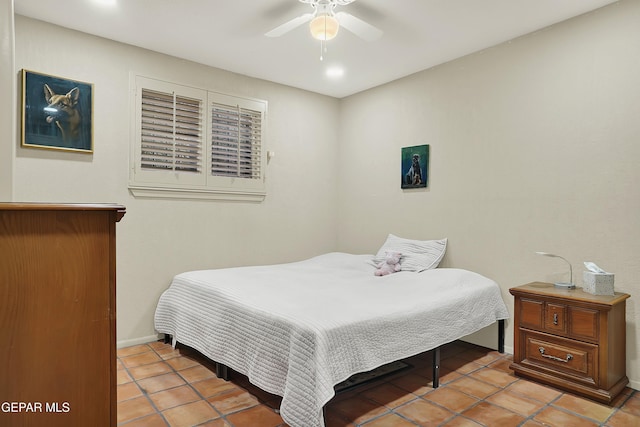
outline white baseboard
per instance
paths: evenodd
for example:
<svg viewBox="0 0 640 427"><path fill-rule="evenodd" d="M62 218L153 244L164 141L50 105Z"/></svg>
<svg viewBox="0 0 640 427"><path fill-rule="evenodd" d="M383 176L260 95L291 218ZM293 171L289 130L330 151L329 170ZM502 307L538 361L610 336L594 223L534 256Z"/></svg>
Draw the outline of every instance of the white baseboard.
<svg viewBox="0 0 640 427"><path fill-rule="evenodd" d="M640 391L640 381L638 381L630 380L628 386L633 389L636 390Z"/></svg>
<svg viewBox="0 0 640 427"><path fill-rule="evenodd" d="M127 340L117 341L116 345L118 349L132 346L137 345L144 344L156 341L163 338L163 334L158 334L142 337Z"/></svg>

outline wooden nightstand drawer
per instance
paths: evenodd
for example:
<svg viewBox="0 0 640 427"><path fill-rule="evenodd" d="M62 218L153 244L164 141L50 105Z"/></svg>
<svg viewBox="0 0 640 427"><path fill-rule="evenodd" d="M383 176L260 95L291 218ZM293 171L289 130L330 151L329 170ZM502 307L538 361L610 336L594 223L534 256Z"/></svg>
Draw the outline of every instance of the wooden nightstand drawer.
<svg viewBox="0 0 640 427"><path fill-rule="evenodd" d="M567 306L562 304L550 303L545 303L545 330L546 330L552 333L558 333L562 334L566 333L566 318Z"/></svg>
<svg viewBox="0 0 640 427"><path fill-rule="evenodd" d="M572 338L581 339L596 343L598 342L599 322L598 324L599 311L582 307L541 301L527 298L522 298L520 306L520 326L539 331L546 332Z"/></svg>
<svg viewBox="0 0 640 427"><path fill-rule="evenodd" d="M544 323L544 305L542 301L522 298L520 308L519 317L521 326L538 330L542 330Z"/></svg>
<svg viewBox="0 0 640 427"><path fill-rule="evenodd" d="M528 331L523 331L525 344L525 355L522 365L534 365L538 368L551 370L555 374L567 377L571 379L593 385L597 383L598 351L599 346L572 340L559 338L555 336Z"/></svg>
<svg viewBox="0 0 640 427"><path fill-rule="evenodd" d="M599 334L599 311L581 307L569 307L569 336L579 339L584 339L589 341L598 342Z"/></svg>

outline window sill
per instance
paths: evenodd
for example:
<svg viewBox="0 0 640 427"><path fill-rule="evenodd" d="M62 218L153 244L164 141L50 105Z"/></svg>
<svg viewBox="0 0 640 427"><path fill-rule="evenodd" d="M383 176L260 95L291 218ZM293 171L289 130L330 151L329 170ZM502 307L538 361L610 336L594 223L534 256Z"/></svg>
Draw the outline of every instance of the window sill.
<svg viewBox="0 0 640 427"><path fill-rule="evenodd" d="M228 201L258 203L264 201L267 192L254 190L250 191L236 191L225 189L183 189L129 185L129 189L133 196L137 198L177 199L207 200L220 201Z"/></svg>

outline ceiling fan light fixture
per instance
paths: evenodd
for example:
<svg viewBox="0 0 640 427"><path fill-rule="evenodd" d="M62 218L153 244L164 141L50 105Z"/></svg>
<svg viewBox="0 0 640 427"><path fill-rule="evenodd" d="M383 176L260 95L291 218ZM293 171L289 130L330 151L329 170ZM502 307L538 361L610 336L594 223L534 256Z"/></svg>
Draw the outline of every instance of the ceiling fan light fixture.
<svg viewBox="0 0 640 427"><path fill-rule="evenodd" d="M312 37L318 40L325 41L333 39L337 35L339 28L339 24L336 18L329 14L323 14L319 15L312 19L309 26Z"/></svg>

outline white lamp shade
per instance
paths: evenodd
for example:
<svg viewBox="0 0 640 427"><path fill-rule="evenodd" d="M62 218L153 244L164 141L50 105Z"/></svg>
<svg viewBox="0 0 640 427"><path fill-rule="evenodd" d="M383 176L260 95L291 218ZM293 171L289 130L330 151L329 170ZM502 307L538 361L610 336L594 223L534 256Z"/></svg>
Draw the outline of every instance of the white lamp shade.
<svg viewBox="0 0 640 427"><path fill-rule="evenodd" d="M333 39L337 35L339 28L339 24L336 18L331 15L325 14L320 15L312 19L309 26L311 34L315 39L324 41Z"/></svg>

